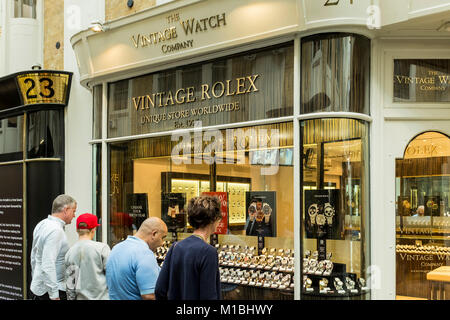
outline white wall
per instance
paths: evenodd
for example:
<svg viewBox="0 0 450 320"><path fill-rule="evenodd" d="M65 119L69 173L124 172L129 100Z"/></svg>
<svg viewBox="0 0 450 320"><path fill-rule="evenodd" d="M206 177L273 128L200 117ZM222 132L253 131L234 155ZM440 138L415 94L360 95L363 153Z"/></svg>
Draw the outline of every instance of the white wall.
<svg viewBox="0 0 450 320"><path fill-rule="evenodd" d="M92 212L92 146L88 143L92 138L92 97L91 92L80 85L78 68L74 52L70 43L71 36L83 29L87 29L90 24L93 20L104 20L104 0L65 0L64 5L64 70L73 72L72 84L69 103L65 115L65 140L66 144L65 149L65 192L75 198L78 203L77 216L83 213ZM75 229L75 218L71 225L66 227L66 233L70 244L73 244L77 239L77 235Z"/></svg>

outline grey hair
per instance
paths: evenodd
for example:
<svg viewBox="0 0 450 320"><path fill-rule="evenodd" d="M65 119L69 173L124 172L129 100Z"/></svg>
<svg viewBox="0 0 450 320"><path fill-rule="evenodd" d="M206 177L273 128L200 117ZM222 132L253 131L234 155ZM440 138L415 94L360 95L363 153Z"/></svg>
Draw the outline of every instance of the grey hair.
<svg viewBox="0 0 450 320"><path fill-rule="evenodd" d="M76 200L70 196L69 195L61 194L54 199L52 206L52 214L61 212L66 207L76 204Z"/></svg>

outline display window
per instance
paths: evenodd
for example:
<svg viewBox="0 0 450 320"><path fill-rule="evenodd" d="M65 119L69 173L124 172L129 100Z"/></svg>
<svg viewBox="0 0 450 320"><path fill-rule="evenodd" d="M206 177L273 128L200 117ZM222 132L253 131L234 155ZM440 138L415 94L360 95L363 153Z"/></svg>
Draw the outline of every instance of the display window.
<svg viewBox="0 0 450 320"><path fill-rule="evenodd" d="M293 185L293 124L289 122L276 124L212 131L191 132L179 139L167 136L136 140L123 143L111 143L110 148L110 180L109 244L113 246L135 232L146 217L153 216L162 218L168 226L169 233L167 242L156 251L158 260L161 264L172 242L188 237L193 230L187 221L187 203L192 198L206 193L218 196L222 203L222 222L209 242L218 249L223 299L293 299L294 290L293 277L294 270ZM215 138L215 147L211 148L212 134ZM200 148L195 140L201 137Z"/></svg>
<svg viewBox="0 0 450 320"><path fill-rule="evenodd" d="M363 36L343 33L314 35L302 39L301 56L301 114L308 114L308 120L301 121L300 145L301 173L301 239L302 261L301 272L302 278L301 291L302 299L371 299L367 275L370 265L369 198L368 193L370 188L368 171L369 165L368 123L360 119L362 114L369 115L370 59L370 40ZM355 113L355 119L321 116L325 112Z"/></svg>
<svg viewBox="0 0 450 320"><path fill-rule="evenodd" d="M420 134L410 141L406 148L402 159L396 159L396 286L396 293L398 298L428 299L448 299L450 288L447 281L449 273L450 257L449 239L450 231L450 211L449 207L450 171L449 161L450 157L450 138L446 135L439 132L431 131Z"/></svg>
<svg viewBox="0 0 450 320"><path fill-rule="evenodd" d="M369 244L368 167L368 124L360 120L346 119L315 119L301 122L301 152L303 167L301 176L302 196L302 250L303 254L302 277L302 299L338 298L369 299L369 293L366 273L370 259Z"/></svg>
<svg viewBox="0 0 450 320"><path fill-rule="evenodd" d="M23 115L1 119L0 120L0 161L6 161L23 160Z"/></svg>

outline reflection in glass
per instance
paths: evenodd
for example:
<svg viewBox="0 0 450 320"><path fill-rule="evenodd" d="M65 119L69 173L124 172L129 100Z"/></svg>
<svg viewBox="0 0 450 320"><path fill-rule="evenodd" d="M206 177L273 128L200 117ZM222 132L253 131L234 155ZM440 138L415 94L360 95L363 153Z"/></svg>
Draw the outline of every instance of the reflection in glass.
<svg viewBox="0 0 450 320"><path fill-rule="evenodd" d="M301 70L302 94L301 113L325 112L336 111L355 112L369 114L370 53L370 40L360 35L337 33L311 36L302 39L302 63Z"/></svg>
<svg viewBox="0 0 450 320"><path fill-rule="evenodd" d="M46 110L35 112L28 114L27 128L28 138L27 154L28 158L41 158L62 157L64 153L64 131L63 110Z"/></svg>
<svg viewBox="0 0 450 320"><path fill-rule="evenodd" d="M267 49L254 51L214 60L199 64L190 65L115 82L108 84L108 138L155 132L167 131L194 126L189 120L202 120L204 126L208 126L288 116L293 114L293 44L289 43Z"/></svg>
<svg viewBox="0 0 450 320"><path fill-rule="evenodd" d="M223 278L223 299L293 299L293 250L294 246L293 183L293 166L289 156L277 169L264 174L262 169L276 167L278 163L252 164L249 157L250 151L273 152L293 148L292 122L273 125L267 125L217 131L223 138L223 151L208 152L205 144L203 149L198 152L192 148L182 154L184 162L177 162L171 152L179 141L172 141L170 136L143 139L110 145L110 204L109 221L110 229L108 243L113 246L134 232L135 219L129 205L127 196L134 193L147 195L149 211L147 215L160 217L165 220L169 230L168 241L180 240L191 235L192 229L186 220L186 208L188 200L205 192L226 192L228 221L226 230L218 236L217 247L221 264L221 274ZM279 140L276 145L273 137L268 145L252 145L251 138L259 135L274 137L273 131L279 132ZM264 223L271 227L272 235L265 238L264 248L258 249L258 231ZM251 221L248 214L248 209L253 196L263 201L255 204L255 220ZM157 253L161 263L165 250L171 245L167 244ZM253 227L254 235L246 235L247 226ZM237 134L242 129L244 136L238 136L235 144L233 134ZM253 267L245 271L239 268L243 265L249 267L253 262ZM216 161L210 162L211 155L215 157ZM231 143L227 145L227 138L232 138ZM238 285L230 280L240 281ZM271 290L261 290L265 286Z"/></svg>
<svg viewBox="0 0 450 320"><path fill-rule="evenodd" d="M440 267L448 265L450 260L450 249L448 245L448 236L450 232L450 209L449 205L450 185L450 140L448 136L438 132L431 131L423 133L412 139L406 148L402 159L396 159L396 230L397 238L396 242L397 296L427 299L435 299L438 295L442 296L450 293L448 286L441 286L442 290L430 290L431 282L426 278Z"/></svg>
<svg viewBox="0 0 450 320"><path fill-rule="evenodd" d="M11 161L18 160L23 158L23 115L15 117L0 119L0 161Z"/></svg>
<svg viewBox="0 0 450 320"><path fill-rule="evenodd" d="M303 290L304 298L321 296L326 297L349 297L357 299L368 299L368 289L357 284L365 281L367 269L369 265L369 205L368 192L369 188L368 177L368 124L361 121L349 119L317 119L302 122L301 129L302 146L301 150L303 169L301 174L302 196L302 216L303 276L308 278L313 284Z"/></svg>

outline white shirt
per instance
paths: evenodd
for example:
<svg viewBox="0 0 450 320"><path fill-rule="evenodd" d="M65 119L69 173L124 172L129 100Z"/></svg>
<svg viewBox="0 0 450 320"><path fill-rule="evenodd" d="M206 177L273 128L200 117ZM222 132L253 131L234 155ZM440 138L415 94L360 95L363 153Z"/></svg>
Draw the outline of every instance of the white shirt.
<svg viewBox="0 0 450 320"><path fill-rule="evenodd" d="M109 300L109 298L106 281L106 264L110 251L109 246L103 243L90 240L78 240L68 251L65 257L66 268L66 278L67 294L68 300Z"/></svg>
<svg viewBox="0 0 450 320"><path fill-rule="evenodd" d="M54 299L59 297L58 290L65 291L65 265L64 258L69 248L67 238L64 230L65 222L58 218L50 215L45 219L38 223L33 232L33 239L31 255L31 264L32 280L30 288L34 295L41 296L48 292L50 298Z"/></svg>

